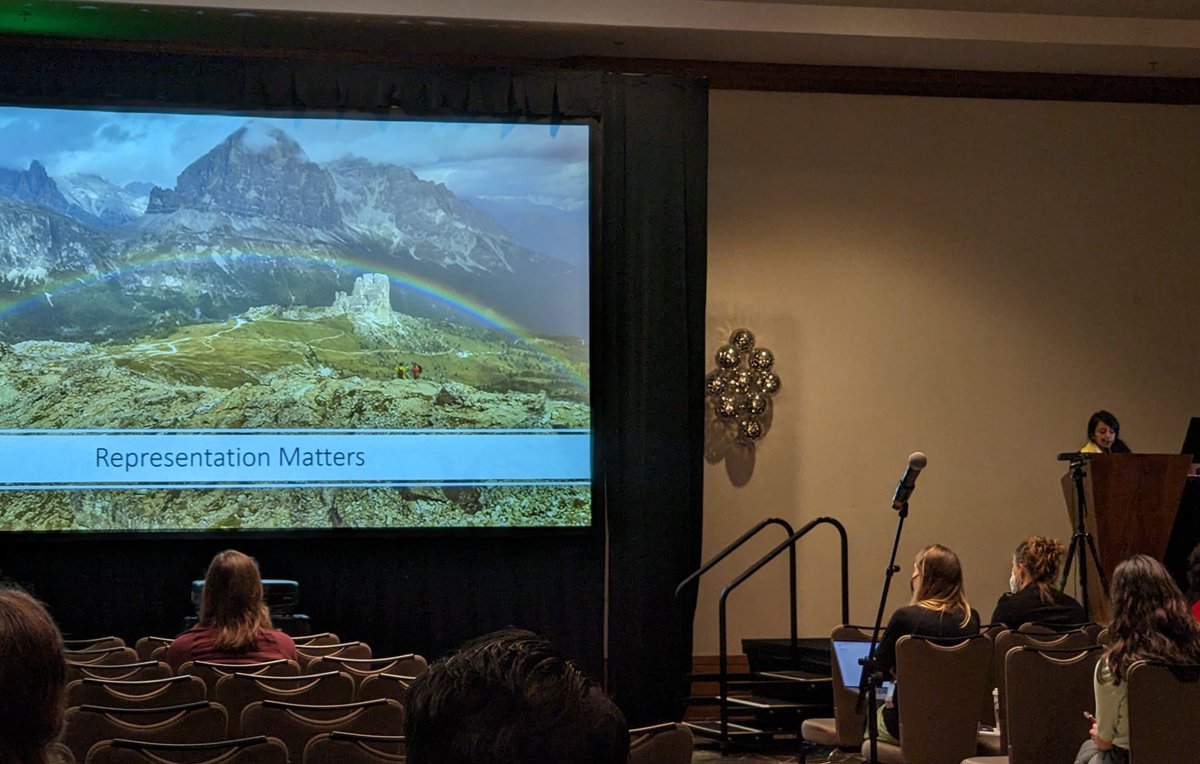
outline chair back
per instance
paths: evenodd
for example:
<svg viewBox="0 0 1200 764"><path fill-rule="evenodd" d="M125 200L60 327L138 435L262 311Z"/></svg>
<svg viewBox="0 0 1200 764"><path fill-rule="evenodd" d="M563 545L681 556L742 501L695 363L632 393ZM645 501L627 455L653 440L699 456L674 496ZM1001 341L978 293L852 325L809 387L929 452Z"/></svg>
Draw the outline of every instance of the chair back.
<svg viewBox="0 0 1200 764"><path fill-rule="evenodd" d="M135 650L122 645L116 646L75 650L64 650L64 656L67 661L79 664L126 664L139 661Z"/></svg>
<svg viewBox="0 0 1200 764"><path fill-rule="evenodd" d="M297 676L300 672L300 666L294 661L280 658L271 661L248 663L232 663L209 661L189 661L182 664L177 673L181 675L190 674L202 680L207 687L210 699L217 683L222 677L238 673L277 676Z"/></svg>
<svg viewBox="0 0 1200 764"><path fill-rule="evenodd" d="M949 642L910 636L902 637L897 644L897 665L898 691L902 697L899 704L900 746L904 759L909 762L925 764L957 764L975 754L979 712L979 698L987 690L989 661L992 657L992 643L986 636L981 635L956 642Z"/></svg>
<svg viewBox="0 0 1200 764"><path fill-rule="evenodd" d="M834 725L839 745L846 748L856 748L861 744L866 716L866 707L859 708L857 687L847 688L844 683L840 666L835 650L831 650L831 671L834 714ZM831 641L855 641L870 642L871 632L859 627L850 625L840 625L833 628L830 635Z"/></svg>
<svg viewBox="0 0 1200 764"><path fill-rule="evenodd" d="M169 742L206 742L224 739L226 735L227 717L225 709L206 700L194 703L161 708L123 709L87 705L68 709L66 713L62 742L71 750L77 761L85 761L88 751L98 742L120 738L146 741Z"/></svg>
<svg viewBox="0 0 1200 764"><path fill-rule="evenodd" d="M694 746L693 735L689 727L676 723L670 723L646 727L630 729L630 764L691 764Z"/></svg>
<svg viewBox="0 0 1200 764"><path fill-rule="evenodd" d="M980 699L980 724L998 729L999 725L998 713L996 709L993 695L991 689L997 687L998 676L1003 670L1003 665L997 663L993 651L993 660L989 663L988 672L988 689ZM981 633L988 637L994 646L996 637L1001 633L1009 629L1004 623L993 623L981 627Z"/></svg>
<svg viewBox="0 0 1200 764"><path fill-rule="evenodd" d="M1081 713L1094 707L1093 673L1101 648L1093 645L1078 651L1041 650L1033 647L1016 647L1006 653L1005 661L1007 750L1010 764L1040 764L1044 762L1070 762L1076 756L1082 743L1089 738L1090 725Z"/></svg>
<svg viewBox="0 0 1200 764"><path fill-rule="evenodd" d="M1066 650L1083 649L1097 644L1092 636L1082 628L1071 631L1063 632L1033 630L1003 631L995 637L994 657L995 665L1000 668L995 677L995 685L998 693L997 716L997 726L1000 732L1001 753L1005 755L1008 751L1007 714L1006 657L1011 650L1020 647L1055 650Z"/></svg>
<svg viewBox="0 0 1200 764"><path fill-rule="evenodd" d="M299 661L305 668L318 658L328 656L359 659L367 659L372 657L372 652L370 646L363 642L344 642L339 643L297 646L297 651L299 655Z"/></svg>
<svg viewBox="0 0 1200 764"><path fill-rule="evenodd" d="M357 699L361 701L378 699L383 698L397 700L402 706L406 705L408 689L414 677L382 673L365 677L357 692Z"/></svg>
<svg viewBox="0 0 1200 764"><path fill-rule="evenodd" d="M404 728L404 710L398 702L387 699L380 699L346 704L322 705L292 704L269 700L252 702L242 711L241 728L244 734L263 734L268 730L284 742L294 763L302 761L303 751L309 740L323 733L338 731L393 735L402 735Z"/></svg>
<svg viewBox="0 0 1200 764"><path fill-rule="evenodd" d="M88 755L87 764L288 764L288 750L278 738L264 736L205 743L172 743L146 742L117 739L97 744Z"/></svg>
<svg viewBox="0 0 1200 764"><path fill-rule="evenodd" d="M311 739L305 747L302 760L303 764L402 764L405 760L405 738L401 735L376 735L336 731L321 734Z"/></svg>
<svg viewBox="0 0 1200 764"><path fill-rule="evenodd" d="M337 644L342 641L337 634L328 632L321 632L323 633L299 636L293 636L293 641L297 648L304 646L317 646Z"/></svg>
<svg viewBox="0 0 1200 764"><path fill-rule="evenodd" d="M141 661L127 664L77 663L68 661L66 677L68 681L85 678L93 678L130 681L167 678L173 675L169 665L160 661Z"/></svg>
<svg viewBox="0 0 1200 764"><path fill-rule="evenodd" d="M104 636L102 637L67 639L63 640L64 651L70 651L77 652L83 650L88 650L118 647L126 647L124 640L120 637L114 636Z"/></svg>
<svg viewBox="0 0 1200 764"><path fill-rule="evenodd" d="M1196 760L1196 751L1190 734L1200 723L1200 666L1169 666L1142 661L1138 661L1131 666L1127 677L1128 685L1130 764L1192 762Z"/></svg>
<svg viewBox="0 0 1200 764"><path fill-rule="evenodd" d="M73 753L62 742L57 742L51 745L50 753L48 757L48 764L84 764L82 759L77 760Z"/></svg>
<svg viewBox="0 0 1200 764"><path fill-rule="evenodd" d="M176 676L163 679L149 680L123 681L88 678L70 681L65 690L67 707L87 705L121 708L139 708L173 706L205 700L206 688L202 681L192 676Z"/></svg>
<svg viewBox="0 0 1200 764"><path fill-rule="evenodd" d="M308 664L308 673L315 673L330 671L338 671L345 672L353 678L357 689L367 677L379 674L387 674L414 677L424 672L427 668L427 660L423 657L412 653L398 656L371 658L348 658L337 656L321 656Z"/></svg>
<svg viewBox="0 0 1200 764"><path fill-rule="evenodd" d="M351 677L344 673L330 671L325 673L284 677L237 673L222 677L217 683L213 694L216 701L225 707L230 716L230 735L241 735L241 715L246 706L255 701L272 700L294 703L317 705L343 704L354 701L354 683Z"/></svg>
<svg viewBox="0 0 1200 764"><path fill-rule="evenodd" d="M134 648L138 655L138 659L142 661L159 658L153 654L157 648L167 648L174 639L169 637L146 636L138 639L135 644Z"/></svg>

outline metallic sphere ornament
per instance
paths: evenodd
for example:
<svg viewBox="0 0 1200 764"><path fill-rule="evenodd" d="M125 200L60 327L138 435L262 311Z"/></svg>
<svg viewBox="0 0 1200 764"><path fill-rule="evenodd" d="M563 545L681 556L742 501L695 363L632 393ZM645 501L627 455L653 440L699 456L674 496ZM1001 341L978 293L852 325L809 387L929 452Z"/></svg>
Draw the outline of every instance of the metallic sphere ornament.
<svg viewBox="0 0 1200 764"><path fill-rule="evenodd" d="M767 372L761 376L759 386L760 390L767 395L773 395L780 389L781 383L779 376L773 372Z"/></svg>
<svg viewBox="0 0 1200 764"><path fill-rule="evenodd" d="M752 418L748 418L742 420L739 424L739 435L743 440L751 442L755 441L762 437L764 433L764 429L762 424L759 420Z"/></svg>
<svg viewBox="0 0 1200 764"><path fill-rule="evenodd" d="M720 395L715 404L715 409L718 416L724 419L731 419L736 417L740 414L738 400L734 396L728 395Z"/></svg>
<svg viewBox="0 0 1200 764"><path fill-rule="evenodd" d="M747 370L743 369L739 369L732 372L728 379L728 386L730 391L735 394L744 395L750 392L751 379Z"/></svg>
<svg viewBox="0 0 1200 764"><path fill-rule="evenodd" d="M749 366L753 369L764 372L769 371L772 367L775 359L772 351L766 348L756 348L749 354Z"/></svg>
<svg viewBox="0 0 1200 764"><path fill-rule="evenodd" d="M719 396L727 391L728 387L728 381L725 376L721 371L717 370L708 374L705 380L705 391L707 396L714 397Z"/></svg>
<svg viewBox="0 0 1200 764"><path fill-rule="evenodd" d="M732 345L724 345L718 349L715 358L717 366L723 369L732 369L738 367L741 361L741 353L737 348Z"/></svg>
<svg viewBox="0 0 1200 764"><path fill-rule="evenodd" d="M743 328L739 328L732 333L730 337L730 344L740 352L746 352L752 349L755 343L755 338L753 334L750 330Z"/></svg>
<svg viewBox="0 0 1200 764"><path fill-rule="evenodd" d="M755 417L763 415L767 410L769 406L769 399L765 394L759 393L753 393L746 396L745 411Z"/></svg>

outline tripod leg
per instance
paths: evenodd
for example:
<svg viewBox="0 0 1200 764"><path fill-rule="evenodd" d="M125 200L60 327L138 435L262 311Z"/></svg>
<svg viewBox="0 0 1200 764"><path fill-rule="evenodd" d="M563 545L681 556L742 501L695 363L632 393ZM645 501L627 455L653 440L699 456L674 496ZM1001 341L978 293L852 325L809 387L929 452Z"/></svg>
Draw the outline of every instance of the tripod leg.
<svg viewBox="0 0 1200 764"><path fill-rule="evenodd" d="M1064 590L1071 570L1071 566L1076 550L1076 539L1073 535L1066 557L1061 569L1059 581L1059 591Z"/></svg>
<svg viewBox="0 0 1200 764"><path fill-rule="evenodd" d="M1086 541L1092 557L1095 563L1102 590L1106 595L1108 592L1108 584L1106 576L1101 566L1098 553L1093 539L1090 534L1085 534Z"/></svg>

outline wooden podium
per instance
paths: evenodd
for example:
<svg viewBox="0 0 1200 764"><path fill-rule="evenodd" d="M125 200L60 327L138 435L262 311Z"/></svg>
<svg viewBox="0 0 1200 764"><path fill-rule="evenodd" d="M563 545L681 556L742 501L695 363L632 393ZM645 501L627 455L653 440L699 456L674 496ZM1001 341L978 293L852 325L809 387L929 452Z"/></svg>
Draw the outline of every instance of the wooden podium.
<svg viewBox="0 0 1200 764"><path fill-rule="evenodd" d="M1082 479L1085 504L1084 529L1092 537L1106 581L1111 582L1114 569L1122 561L1135 554L1146 554L1163 561L1192 459L1188 454L1101 454L1083 454ZM1079 567L1078 556L1083 554L1087 564L1087 587L1093 620L1106 620L1109 599L1101 586L1090 551L1081 539L1075 545L1074 555L1068 575L1077 575ZM1076 485L1070 468L1061 481L1072 530L1077 531Z"/></svg>

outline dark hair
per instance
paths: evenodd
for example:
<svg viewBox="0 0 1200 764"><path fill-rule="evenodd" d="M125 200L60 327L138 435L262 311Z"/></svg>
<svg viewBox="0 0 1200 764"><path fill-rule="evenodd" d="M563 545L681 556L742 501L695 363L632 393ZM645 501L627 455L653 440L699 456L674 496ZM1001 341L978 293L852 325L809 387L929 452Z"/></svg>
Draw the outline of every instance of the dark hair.
<svg viewBox="0 0 1200 764"><path fill-rule="evenodd" d="M1014 555L1016 562L1026 568L1029 572L1033 583L1037 585L1042 602L1049 605L1054 601L1050 591L1052 582L1057 575L1064 550L1063 545L1053 538L1038 536L1032 536L1022 541L1016 548Z"/></svg>
<svg viewBox="0 0 1200 764"><path fill-rule="evenodd" d="M1114 572L1111 589L1112 620L1109 626L1111 641L1106 653L1107 664L1117 683L1123 681L1132 663L1139 660L1150 660L1171 664L1200 664L1200 626L1193 617L1187 603L1175 582L1160 562L1146 555L1135 555L1119 564Z"/></svg>
<svg viewBox="0 0 1200 764"><path fill-rule="evenodd" d="M1097 427L1100 423L1104 423L1113 431L1115 436L1113 446L1108 450L1112 453L1127 453L1131 450L1119 436L1120 430L1120 423L1113 414L1105 410L1100 410L1093 413L1089 419L1087 427L1087 440L1094 442L1094 435Z"/></svg>
<svg viewBox="0 0 1200 764"><path fill-rule="evenodd" d="M529 631L508 629L480 637L434 664L412 682L406 698L406 743L408 764L539 764L559 761L574 764L627 764L629 753L629 734L625 717L594 681L554 650L549 643Z"/></svg>
<svg viewBox="0 0 1200 764"><path fill-rule="evenodd" d="M269 611L263 600L263 589L257 564L254 559L236 550L226 550L215 555L207 570L203 590L200 623L205 626L215 626L218 631L214 644L215 649L237 651L252 647L264 631L272 627Z"/></svg>
<svg viewBox="0 0 1200 764"><path fill-rule="evenodd" d="M916 563L921 576L921 586L914 592L913 603L930 610L947 613L963 613L962 625L965 626L971 619L971 609L965 593L961 563L956 554L948 548L939 544L931 544L922 549L917 555Z"/></svg>
<svg viewBox="0 0 1200 764"><path fill-rule="evenodd" d="M22 764L43 764L47 759L47 750L60 734L63 724L66 669L61 632L40 602L19 588L9 586L0 589L0 761Z"/></svg>
<svg viewBox="0 0 1200 764"><path fill-rule="evenodd" d="M1187 574L1188 598L1191 603L1200 600L1200 544L1197 544L1190 553L1187 560L1188 566Z"/></svg>

